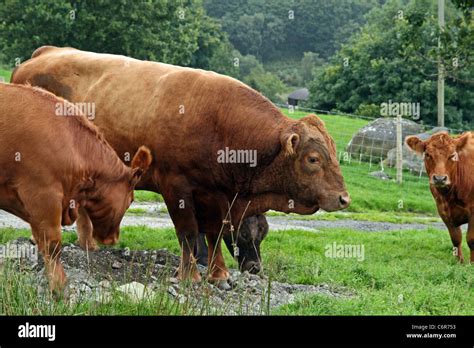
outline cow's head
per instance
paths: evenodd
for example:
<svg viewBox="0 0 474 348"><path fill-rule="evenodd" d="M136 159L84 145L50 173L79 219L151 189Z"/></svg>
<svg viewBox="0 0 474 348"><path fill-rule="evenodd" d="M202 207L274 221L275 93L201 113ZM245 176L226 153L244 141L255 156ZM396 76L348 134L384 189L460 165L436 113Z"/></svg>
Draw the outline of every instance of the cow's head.
<svg viewBox="0 0 474 348"><path fill-rule="evenodd" d="M261 243L268 233L269 228L265 216L261 214L256 214L258 215L248 217L243 220L239 230L235 241L239 251L237 258L238 260L240 271L248 271L255 274L260 272L261 268L261 264L260 245ZM224 234L224 241L230 253L234 256L234 246L232 234Z"/></svg>
<svg viewBox="0 0 474 348"><path fill-rule="evenodd" d="M455 179L460 158L467 146L472 133L468 132L456 138L451 138L447 132L442 132L435 134L428 139L424 141L415 136L406 137L406 142L407 146L420 155L424 154L424 161L427 173L429 177L430 184L440 189L447 188L451 185Z"/></svg>
<svg viewBox="0 0 474 348"><path fill-rule="evenodd" d="M96 184L95 193L85 202L85 208L92 223L93 227L93 237L99 242L106 245L110 245L114 244L118 241L121 221L126 211L132 202L134 189L143 174L148 168L152 161L151 151L143 145L138 150L132 160L131 167L127 167L123 175L113 181L106 181Z"/></svg>
<svg viewBox="0 0 474 348"><path fill-rule="evenodd" d="M280 139L286 163L290 173L285 183L285 189L290 199L296 203L293 212L304 214L313 213L319 208L329 211L334 211L346 208L350 205L350 197L346 189L337 158L334 141L328 133L322 120L314 115L308 115L281 133Z"/></svg>

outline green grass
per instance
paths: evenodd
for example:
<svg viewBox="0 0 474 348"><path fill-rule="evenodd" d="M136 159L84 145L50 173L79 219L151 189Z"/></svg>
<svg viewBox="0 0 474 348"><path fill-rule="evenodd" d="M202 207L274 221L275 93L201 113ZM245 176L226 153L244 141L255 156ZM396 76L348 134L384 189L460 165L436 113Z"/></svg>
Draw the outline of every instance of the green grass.
<svg viewBox="0 0 474 348"><path fill-rule="evenodd" d="M310 233L293 231L283 234L273 234L266 245L266 261L270 268L277 266L274 272L277 278L288 281L309 284L326 283L354 290L355 297L348 299L334 299L322 296L310 296L295 303L279 309L276 314L313 315L472 315L474 311L474 274L472 266L458 264L451 254L451 244L447 232L430 229L426 231L409 231L372 234L347 230L335 230L314 235ZM331 259L324 257L324 245L334 242L350 244L363 244L365 248L365 261L360 262L353 259ZM469 250L464 247L465 256Z"/></svg>
<svg viewBox="0 0 474 348"><path fill-rule="evenodd" d="M4 69L0 67L0 77L3 77L4 81L5 82L9 82L10 80L11 75L11 71L6 69Z"/></svg>
<svg viewBox="0 0 474 348"><path fill-rule="evenodd" d="M347 211L327 213L308 215L287 214L274 211L270 211L265 214L267 216L283 216L289 219L298 220L320 220L325 221L348 220L366 221L381 222L396 223L400 224L405 223L429 224L435 222L442 222L441 218L434 216L403 212L381 212L377 211L361 212L345 212Z"/></svg>
<svg viewBox="0 0 474 348"><path fill-rule="evenodd" d="M137 202L164 202L164 201L161 195L154 192L141 190L136 190L134 193L134 200Z"/></svg>
<svg viewBox="0 0 474 348"><path fill-rule="evenodd" d="M284 306L271 313L281 315L472 315L474 311L474 274L472 266L458 264L451 254L451 243L447 232L439 230L386 232L382 233L370 233L341 229L331 229L316 233L294 230L270 233L261 248L265 274L278 281L307 284L327 284L333 289L337 289L348 296L340 299L321 295L300 296L294 304ZM58 305L53 309L39 306L30 288L35 286L20 278L21 288L6 285L2 282L4 289L0 291L0 302L8 301L8 314L23 314L28 308L20 303L23 299L35 307L25 314L141 314L187 314L194 313L188 308L180 308L175 304L166 302L163 293L152 305L128 303L117 297L108 307L85 304L72 308ZM120 241L117 247L128 247L132 249L151 249L166 248L175 253L180 252L173 228L155 229L138 226L123 228ZM365 247L365 258L362 262L352 258L334 259L325 256L325 247L334 242L341 244L359 244ZM29 236L29 230L0 229L0 243L22 236ZM64 233L65 242L75 241L74 233ZM226 262L231 268L237 265L225 251ZM464 254L468 255L468 248L464 246ZM18 304L18 312L11 304Z"/></svg>
<svg viewBox="0 0 474 348"><path fill-rule="evenodd" d="M361 164L343 164L341 167L348 190L352 198L352 202L348 210L354 212L368 212L372 211L387 212L407 212L428 214L432 216L437 214L435 202L429 189L429 184L426 177L419 178L407 172L404 173L403 184L398 184L394 181L384 181L367 175L371 170L367 164L363 163ZM385 171L390 173L393 178L395 175L392 168Z"/></svg>
<svg viewBox="0 0 474 348"><path fill-rule="evenodd" d="M336 144L338 151L342 151L357 131L369 123L369 121L365 119L344 116L336 115L332 115L318 114L317 116L324 121L328 132L333 138ZM295 111L291 113L286 109L279 109L287 116L294 119L299 119L311 113L312 112L300 111Z"/></svg>

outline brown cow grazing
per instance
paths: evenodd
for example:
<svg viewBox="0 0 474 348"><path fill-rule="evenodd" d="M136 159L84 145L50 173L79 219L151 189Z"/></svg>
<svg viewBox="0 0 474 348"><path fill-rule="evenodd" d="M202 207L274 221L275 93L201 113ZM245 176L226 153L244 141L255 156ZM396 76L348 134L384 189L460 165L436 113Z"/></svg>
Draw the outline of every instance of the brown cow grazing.
<svg viewBox="0 0 474 348"><path fill-rule="evenodd" d="M330 211L346 208L350 202L339 166L334 143L321 120L312 114L297 121L287 117L267 99L257 92L239 81L216 73L153 62L141 61L122 56L85 52L70 48L58 48L47 46L34 51L33 58L18 67L11 78L14 83L32 83L75 102L94 102L97 110L94 121L120 156L136 149L139 142L148 146L156 158L155 164L142 179L136 188L160 192L163 196L174 224L182 251L179 277L200 280L193 251L200 230L205 232L208 244L209 280L226 280L229 276L222 254L220 242L223 235L230 233L232 224L235 232L242 219L271 209L289 213L312 214L320 208Z"/></svg>
<svg viewBox="0 0 474 348"><path fill-rule="evenodd" d="M61 225L69 225L74 222L80 210L88 216L93 226L94 238L104 244L112 244L118 239L120 222L133 197L134 186L148 167L151 161L150 151L144 147L139 150L132 160L132 169L124 165L94 125L89 122L78 110L76 116L57 116L57 105L67 105L73 110L74 106L46 91L40 89L17 85L0 84L0 208L20 217L31 225L32 233L40 251L44 257L51 290L60 295L67 279L60 261L61 243Z"/></svg>
<svg viewBox="0 0 474 348"><path fill-rule="evenodd" d="M450 137L448 133L443 132L433 135L424 142L415 136L407 137L406 142L411 149L419 154L424 154L424 161L430 184L430 189L436 202L438 211L449 231L457 258L462 262L464 261L461 248L462 238L461 225L468 223L467 242L470 249L470 261L474 263L474 138L472 132L467 132L460 136L455 138Z"/></svg>

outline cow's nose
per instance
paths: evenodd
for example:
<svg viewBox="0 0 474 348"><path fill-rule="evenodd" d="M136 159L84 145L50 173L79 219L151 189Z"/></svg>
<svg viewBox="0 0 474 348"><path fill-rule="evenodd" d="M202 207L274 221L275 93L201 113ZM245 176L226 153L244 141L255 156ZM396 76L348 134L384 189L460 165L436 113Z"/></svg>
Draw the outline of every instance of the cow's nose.
<svg viewBox="0 0 474 348"><path fill-rule="evenodd" d="M351 199L348 193L345 193L341 195L340 194L339 201L341 208L346 208L350 205Z"/></svg>
<svg viewBox="0 0 474 348"><path fill-rule="evenodd" d="M445 184L448 178L448 176L444 175L433 175L433 182L438 185L442 185Z"/></svg>
<svg viewBox="0 0 474 348"><path fill-rule="evenodd" d="M245 269L242 271L246 271L245 270L252 274L256 274L260 272L261 269L260 264L258 261L249 261L245 263Z"/></svg>

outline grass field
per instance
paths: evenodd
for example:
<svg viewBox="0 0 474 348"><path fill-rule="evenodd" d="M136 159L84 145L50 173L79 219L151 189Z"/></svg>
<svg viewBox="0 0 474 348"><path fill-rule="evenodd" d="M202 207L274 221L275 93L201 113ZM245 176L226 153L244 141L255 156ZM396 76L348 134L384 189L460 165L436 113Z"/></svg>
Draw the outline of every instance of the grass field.
<svg viewBox="0 0 474 348"><path fill-rule="evenodd" d="M321 295L304 296L292 305L283 306L270 314L287 315L429 315L473 314L474 305L474 274L470 265L459 265L451 254L451 244L447 232L437 230L378 233L359 232L342 229L320 231L316 233L294 230L270 233L262 248L262 257L265 265L264 273L274 280L301 284L327 284L350 297L338 299ZM15 275L13 280L4 275L4 280L0 281L0 314L23 314L27 311L38 314L133 314L154 315L194 314L190 309L166 301L161 297L154 303L126 303L119 297L106 306L87 304L65 306L61 304L40 305L35 296L35 284L25 276ZM152 229L145 227L124 227L118 247L128 246L132 249L153 249L166 248L178 254L179 249L173 229ZM364 246L364 258L361 262L354 258L329 258L325 256L325 247L335 242L341 244L354 244ZM29 230L1 229L0 234L0 243L22 236L29 236ZM73 242L76 238L74 233L64 233L65 242ZM228 266L235 267L235 262L225 253Z"/></svg>
<svg viewBox="0 0 474 348"><path fill-rule="evenodd" d="M4 69L0 67L0 77L3 77L4 81L4 82L8 82L10 81L11 71L9 70Z"/></svg>

